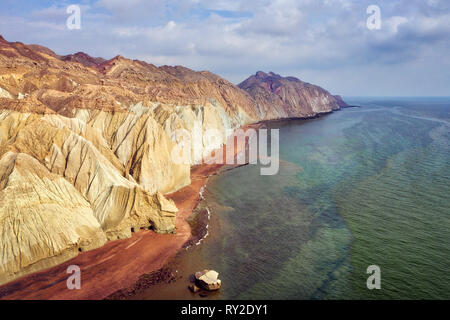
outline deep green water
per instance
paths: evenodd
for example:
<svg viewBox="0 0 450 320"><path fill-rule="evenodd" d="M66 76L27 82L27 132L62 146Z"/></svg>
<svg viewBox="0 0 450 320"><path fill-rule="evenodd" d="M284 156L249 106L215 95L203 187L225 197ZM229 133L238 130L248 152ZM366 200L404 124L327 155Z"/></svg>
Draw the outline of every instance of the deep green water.
<svg viewBox="0 0 450 320"><path fill-rule="evenodd" d="M223 288L209 298L241 299L450 299L450 146L450 98L396 99L356 99L345 99L364 108L351 108L312 120L270 123L269 128L280 128L280 172L274 176L261 176L259 166L250 165L227 171L210 179L198 212L204 212L202 208L209 207L211 214L208 236L197 246L192 246L179 257L177 273L183 277L174 283L151 288L143 296L150 299L167 298L196 299L186 288L188 276L194 272L206 268L217 269L223 282ZM381 270L381 290L368 290L366 284L368 276L366 270L369 265L378 265Z"/></svg>
<svg viewBox="0 0 450 320"><path fill-rule="evenodd" d="M212 179L207 187L206 202L217 224L216 233L195 249L211 268L219 271L224 285L219 297L233 299L409 299L450 298L450 151L450 99L374 99L346 99L364 107L348 109L313 120L270 123L269 128L280 128L280 172L274 176L259 176L259 167L250 165L226 172ZM381 290L368 290L366 269L370 265L378 265L381 269Z"/></svg>

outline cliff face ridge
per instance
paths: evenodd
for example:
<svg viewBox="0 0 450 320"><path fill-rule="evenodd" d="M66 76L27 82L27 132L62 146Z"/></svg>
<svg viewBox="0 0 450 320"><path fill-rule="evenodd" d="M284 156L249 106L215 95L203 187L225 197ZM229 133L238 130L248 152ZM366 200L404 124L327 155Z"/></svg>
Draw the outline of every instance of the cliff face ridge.
<svg viewBox="0 0 450 320"><path fill-rule="evenodd" d="M182 67L156 66L140 61L117 56L109 60L94 58L82 52L71 55L61 56L42 46L7 41L0 36L0 231L0 285L16 278L63 262L83 251L100 247L109 240L131 237L132 232L143 228L165 233L175 232L176 205L163 195L190 184L190 166L201 162L204 155L225 143L228 133L246 124L278 118L308 116L341 108L343 102L319 87L273 74L256 74L237 86L207 71L198 72ZM173 162L174 150L181 139L180 132L185 132L196 139L189 142L193 152L188 163ZM213 142L204 134L211 127L223 133L223 139Z"/></svg>

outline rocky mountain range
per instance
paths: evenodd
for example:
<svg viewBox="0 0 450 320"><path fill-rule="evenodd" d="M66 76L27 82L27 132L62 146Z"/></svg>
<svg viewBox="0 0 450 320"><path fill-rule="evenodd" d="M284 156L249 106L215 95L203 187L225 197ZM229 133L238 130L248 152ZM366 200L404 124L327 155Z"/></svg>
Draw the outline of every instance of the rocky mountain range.
<svg viewBox="0 0 450 320"><path fill-rule="evenodd" d="M339 109L345 105L342 99L332 95L323 89L291 77L284 78L273 73L258 72L237 86L218 76L207 71L196 72L181 66L156 66L145 62L117 56L109 60L94 58L82 52L65 56L58 55L46 47L7 41L0 35L0 233L0 285L20 276L58 264L75 256L80 252L100 247L109 240L131 237L132 231L145 228L164 233L174 231L177 208L174 202L165 198L164 194L177 190L190 183L190 166L201 162L202 155L219 147L226 142L226 133L247 124L273 119L309 117ZM195 123L201 123L201 130L215 128L224 133L223 141L199 140L189 164L177 164L171 161L171 154L178 140L177 129L183 129L194 134Z"/></svg>

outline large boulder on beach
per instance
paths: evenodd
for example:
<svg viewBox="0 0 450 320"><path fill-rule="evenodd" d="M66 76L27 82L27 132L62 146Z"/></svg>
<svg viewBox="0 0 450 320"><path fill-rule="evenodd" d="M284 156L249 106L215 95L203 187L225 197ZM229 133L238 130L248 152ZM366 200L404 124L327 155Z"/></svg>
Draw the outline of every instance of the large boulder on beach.
<svg viewBox="0 0 450 320"><path fill-rule="evenodd" d="M221 288L221 281L218 277L219 273L213 270L204 270L195 273L195 279L198 286L204 289L209 291L213 291L217 290Z"/></svg>

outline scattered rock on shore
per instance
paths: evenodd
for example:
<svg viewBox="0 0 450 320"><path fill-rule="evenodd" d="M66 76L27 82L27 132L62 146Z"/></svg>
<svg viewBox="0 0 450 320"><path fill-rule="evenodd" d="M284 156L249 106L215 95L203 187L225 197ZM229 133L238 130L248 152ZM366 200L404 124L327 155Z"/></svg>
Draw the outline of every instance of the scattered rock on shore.
<svg viewBox="0 0 450 320"><path fill-rule="evenodd" d="M166 266L158 270L141 276L140 276L137 282L131 287L119 290L105 298L107 300L119 300L128 299L137 295L143 292L148 288L154 285L162 283L171 283L177 280L177 277L174 273L170 267Z"/></svg>
<svg viewBox="0 0 450 320"><path fill-rule="evenodd" d="M195 280L199 287L208 291L213 291L217 290L221 288L221 281L218 277L219 273L213 270L204 270L195 273Z"/></svg>

